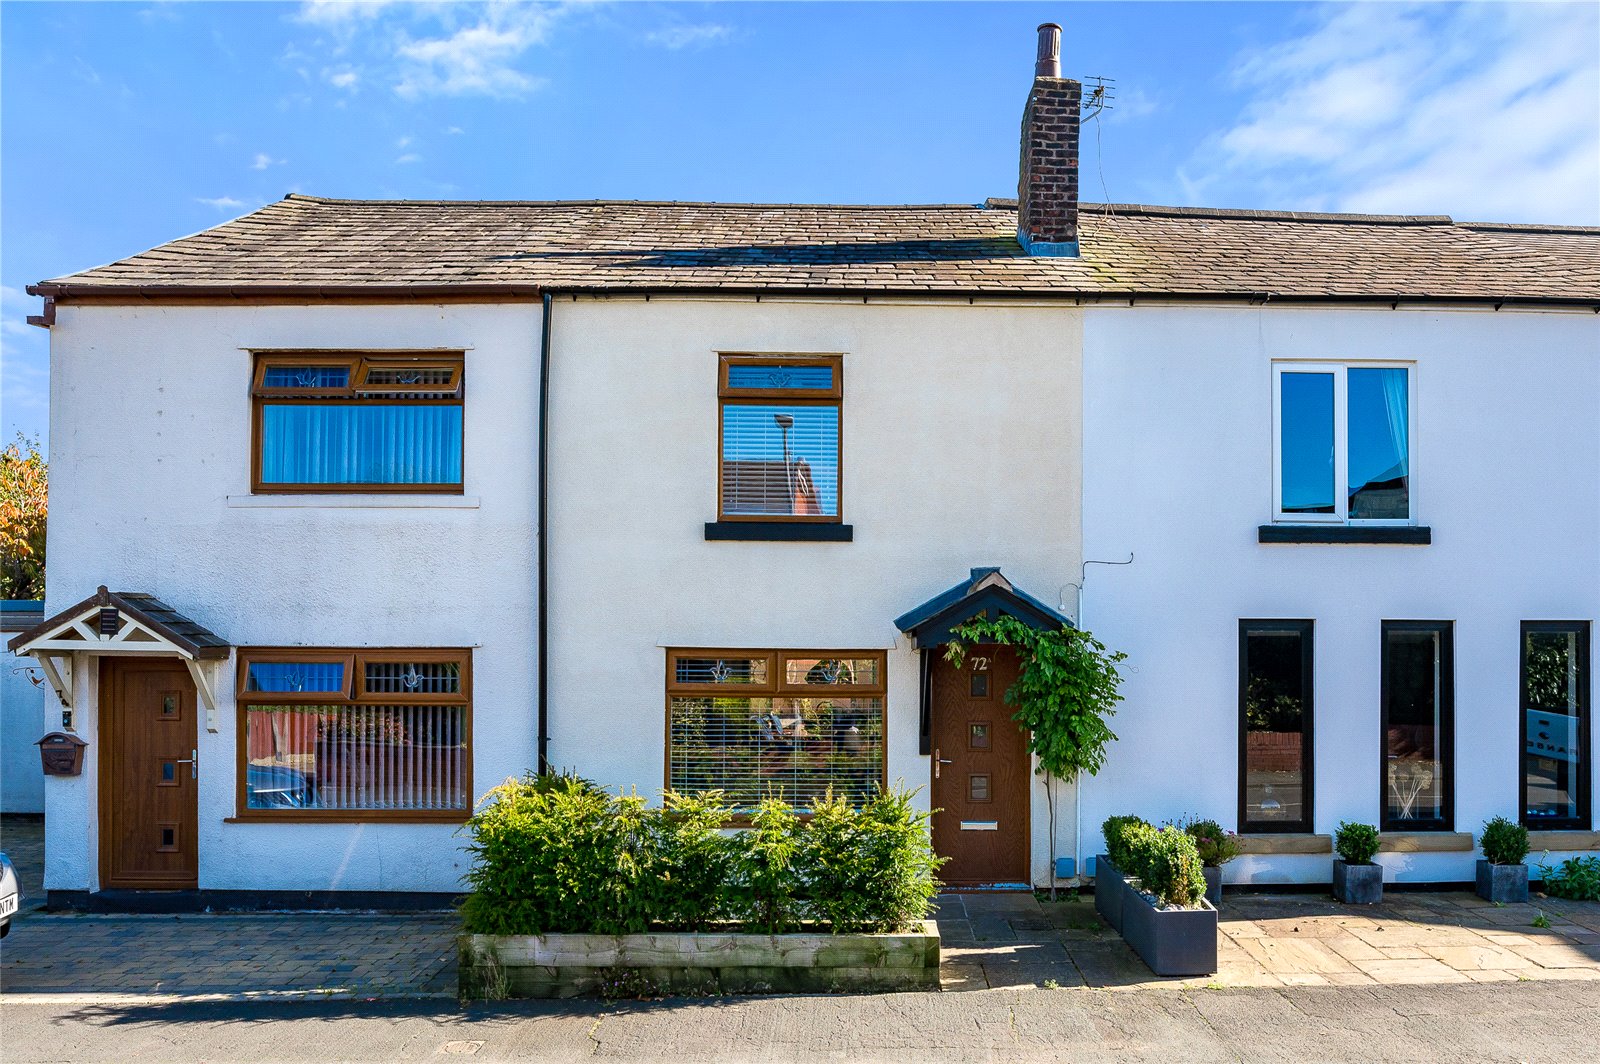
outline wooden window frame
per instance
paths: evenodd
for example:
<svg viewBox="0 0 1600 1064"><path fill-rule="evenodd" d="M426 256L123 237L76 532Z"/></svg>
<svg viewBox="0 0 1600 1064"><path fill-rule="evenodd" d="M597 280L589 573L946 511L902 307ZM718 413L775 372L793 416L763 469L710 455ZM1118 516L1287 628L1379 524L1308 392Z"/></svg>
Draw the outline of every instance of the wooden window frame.
<svg viewBox="0 0 1600 1064"><path fill-rule="evenodd" d="M253 350L251 440L251 489L253 494L423 494L464 495L465 463L465 440L464 421L459 462L463 470L462 482L446 483L266 483L262 478L265 406L300 402L464 407L464 349L403 351ZM267 368L288 365L343 366L348 370L348 385L341 388L296 388L268 387L264 382ZM365 380L373 369L392 369L401 366L429 369L451 368L451 383L426 388L402 385L368 385Z"/></svg>
<svg viewBox="0 0 1600 1064"><path fill-rule="evenodd" d="M1314 757L1315 745L1314 736L1315 622L1310 619L1240 619L1238 630L1238 831L1242 834L1272 834L1311 833L1315 822ZM1304 696L1303 722L1301 732L1302 818L1292 821L1253 821L1248 818L1248 734L1247 701L1249 673L1249 637L1257 633L1297 634L1302 638L1301 661L1301 679Z"/></svg>
<svg viewBox="0 0 1600 1064"><path fill-rule="evenodd" d="M774 522L804 524L841 524L843 520L844 476L843 356L839 354L741 353L719 353L716 452L717 486L717 505L718 522ZM724 409L728 406L771 406L776 402L791 406L814 407L832 407L838 410L837 465L835 480L835 515L755 514L729 514L724 511ZM827 389L783 388L737 388L729 384L730 368L735 365L757 365L782 364L798 366L829 366L832 370L831 387Z"/></svg>
<svg viewBox="0 0 1600 1064"><path fill-rule="evenodd" d="M787 650L732 648L668 648L666 654L664 713L665 749L663 767L663 788L671 789L672 754L672 699L678 697L819 698L830 692L842 697L883 699L879 751L880 763L879 789L886 790L888 785L888 747L887 652L882 650ZM684 657L767 658L769 662L769 682L765 684L679 684L674 682L676 661ZM794 658L851 659L874 659L877 663L878 682L870 684L808 685L787 683L780 671L785 660ZM749 814L737 814L728 821L732 827L749 825Z"/></svg>
<svg viewBox="0 0 1600 1064"><path fill-rule="evenodd" d="M1592 691L1591 652L1592 624L1588 621L1521 621L1519 633L1519 721L1518 800L1519 822L1531 830L1565 830L1589 831L1592 827L1592 813L1590 779L1593 771L1591 737ZM1528 812L1527 766L1527 727L1529 703L1527 659L1529 634L1542 633L1576 634L1578 681L1578 720L1576 740L1580 759L1572 774L1578 813L1574 817L1530 819Z"/></svg>
<svg viewBox="0 0 1600 1064"><path fill-rule="evenodd" d="M1447 620L1385 620L1381 622L1379 764L1379 831L1416 833L1449 832L1454 831L1456 759L1455 755L1454 622ZM1421 819L1400 819L1389 816L1388 771L1388 731L1389 717L1388 696L1391 661L1388 636L1390 632L1414 632L1437 633L1439 637L1439 728L1440 770L1443 775L1440 790L1441 815L1437 818Z"/></svg>
<svg viewBox="0 0 1600 1064"><path fill-rule="evenodd" d="M464 823L470 816L474 798L473 775L472 648L357 648L241 647L237 653L236 692L236 814L228 821L357 823L376 822L427 823ZM463 786L468 806L458 810L387 810L253 809L248 806L248 711L258 706L299 705L333 705L354 707L399 704L418 706L463 706L462 731L464 741ZM460 693L405 696L403 703L394 696L366 694L364 663L371 662L460 663L461 670ZM346 663L345 691L341 693L327 692L304 693L254 692L246 691L249 666L255 662L323 663L338 661Z"/></svg>

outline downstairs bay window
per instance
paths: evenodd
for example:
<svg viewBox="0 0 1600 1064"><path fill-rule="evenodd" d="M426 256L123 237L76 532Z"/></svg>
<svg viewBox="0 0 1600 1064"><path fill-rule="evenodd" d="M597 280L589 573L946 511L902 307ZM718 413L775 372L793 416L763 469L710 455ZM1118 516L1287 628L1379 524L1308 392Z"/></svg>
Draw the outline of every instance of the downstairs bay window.
<svg viewBox="0 0 1600 1064"><path fill-rule="evenodd" d="M882 651L673 650L667 651L667 785L681 792L723 790L730 804L743 814L753 810L764 797L778 797L803 810L829 791L859 801L884 788L886 769L884 713L886 659Z"/></svg>
<svg viewBox="0 0 1600 1064"><path fill-rule="evenodd" d="M236 696L239 721L238 814L241 819L333 820L462 820L469 814L472 794L470 735L470 650L277 649L258 648L240 651Z"/></svg>

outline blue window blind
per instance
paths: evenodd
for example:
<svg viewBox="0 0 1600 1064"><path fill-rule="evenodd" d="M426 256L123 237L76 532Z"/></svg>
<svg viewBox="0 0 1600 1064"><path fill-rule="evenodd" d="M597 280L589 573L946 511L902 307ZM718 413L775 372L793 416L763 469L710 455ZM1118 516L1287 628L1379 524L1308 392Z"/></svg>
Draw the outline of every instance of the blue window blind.
<svg viewBox="0 0 1600 1064"><path fill-rule="evenodd" d="M722 406L722 513L728 515L838 516L839 408L834 405L730 404Z"/></svg>
<svg viewBox="0 0 1600 1064"><path fill-rule="evenodd" d="M290 693L304 692L313 693L343 693L346 689L344 664L340 662L264 662L252 661L248 668L246 689L253 692Z"/></svg>
<svg viewBox="0 0 1600 1064"><path fill-rule="evenodd" d="M787 389L827 391L833 388L833 367L828 365L795 365L779 363L730 363L728 370L728 388L733 389Z"/></svg>
<svg viewBox="0 0 1600 1064"><path fill-rule="evenodd" d="M262 406L261 481L265 484L455 485L462 481L462 406L456 405L357 403L273 403Z"/></svg>

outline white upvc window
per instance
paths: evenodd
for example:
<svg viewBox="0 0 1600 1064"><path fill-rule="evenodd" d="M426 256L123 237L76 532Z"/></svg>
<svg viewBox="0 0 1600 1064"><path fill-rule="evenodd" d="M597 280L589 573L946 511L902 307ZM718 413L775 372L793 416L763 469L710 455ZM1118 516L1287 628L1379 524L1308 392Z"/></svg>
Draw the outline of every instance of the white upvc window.
<svg viewBox="0 0 1600 1064"><path fill-rule="evenodd" d="M1279 523L1342 523L1368 525L1410 525L1416 523L1416 464L1415 365L1401 362L1344 362L1282 361L1273 363L1273 520Z"/></svg>

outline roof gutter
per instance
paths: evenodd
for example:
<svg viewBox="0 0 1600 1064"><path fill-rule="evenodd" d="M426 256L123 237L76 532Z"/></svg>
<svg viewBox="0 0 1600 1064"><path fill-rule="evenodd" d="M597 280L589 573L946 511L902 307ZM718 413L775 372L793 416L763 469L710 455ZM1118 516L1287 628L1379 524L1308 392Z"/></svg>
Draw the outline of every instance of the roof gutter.
<svg viewBox="0 0 1600 1064"><path fill-rule="evenodd" d="M550 296L678 297L823 298L867 302L873 299L923 299L1007 302L1046 301L1079 304L1154 302L1215 303L1271 303L1285 305L1390 305L1491 306L1497 309L1536 305L1600 310L1600 300L1593 297L1536 296L1511 294L1466 296L1393 292L1302 294L1254 290L1211 291L927 288L727 285L577 286L549 289L525 285L465 284L319 286L311 285L271 285L239 287L198 285L107 286L44 282L26 287L29 294L54 300L121 305L168 301L304 303L318 301L386 302L409 301L460 302L543 302Z"/></svg>

